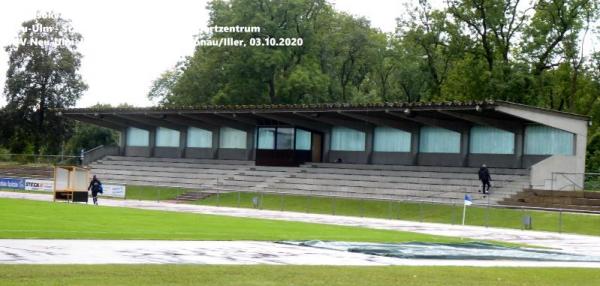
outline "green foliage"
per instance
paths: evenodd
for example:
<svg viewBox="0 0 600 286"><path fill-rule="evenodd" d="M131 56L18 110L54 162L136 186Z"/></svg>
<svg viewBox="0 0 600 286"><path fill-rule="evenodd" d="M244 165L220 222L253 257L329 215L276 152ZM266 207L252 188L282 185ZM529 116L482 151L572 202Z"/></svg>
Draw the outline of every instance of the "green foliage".
<svg viewBox="0 0 600 286"><path fill-rule="evenodd" d="M600 173L600 132L595 134L590 134L589 142L587 147L586 166L586 170L589 172Z"/></svg>
<svg viewBox="0 0 600 286"><path fill-rule="evenodd" d="M55 16L46 16L24 22L18 36L18 44L8 45L5 49L9 56L9 67L7 73L4 92L8 103L5 108L3 132L10 138L5 144L15 153L27 152L28 145L32 144L33 152L37 154L44 153L57 154L66 138L70 137L72 127L69 121L64 120L57 114L56 109L73 106L76 101L87 87L83 82L78 72L81 64L82 55L77 51L77 44L82 39L81 35L73 31L69 21Z"/></svg>
<svg viewBox="0 0 600 286"><path fill-rule="evenodd" d="M182 73L175 76L172 71L168 71L157 80L149 94L150 98L160 98L162 105L221 104L301 103L370 101L369 73L373 68L371 63L376 60L378 53L386 48L386 36L371 28L367 20L334 11L330 4L323 0L262 1L240 0L222 1L216 0L209 3L210 17L209 26L231 26L240 25L261 27L260 33L201 34L200 40L212 38L231 37L249 42L251 38L302 38L303 46L275 47L217 47L197 46L194 55L185 61ZM173 78L177 78L176 83L171 85Z"/></svg>
<svg viewBox="0 0 600 286"><path fill-rule="evenodd" d="M108 146L117 144L119 134L114 130L76 121L74 129L74 135L69 139L65 145L65 154L78 155L81 149L88 150L101 145Z"/></svg>

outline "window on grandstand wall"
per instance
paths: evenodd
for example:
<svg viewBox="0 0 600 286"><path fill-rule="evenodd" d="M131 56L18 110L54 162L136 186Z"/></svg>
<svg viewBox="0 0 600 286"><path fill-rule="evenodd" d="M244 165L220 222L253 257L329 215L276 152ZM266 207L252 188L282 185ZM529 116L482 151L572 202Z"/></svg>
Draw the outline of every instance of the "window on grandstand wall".
<svg viewBox="0 0 600 286"><path fill-rule="evenodd" d="M192 127L188 128L187 141L187 147L194 148L212 148L212 132L208 130Z"/></svg>
<svg viewBox="0 0 600 286"><path fill-rule="evenodd" d="M311 132L300 129L296 129L295 140L295 149L298 150L311 150L311 138L312 136Z"/></svg>
<svg viewBox="0 0 600 286"><path fill-rule="evenodd" d="M180 132L177 130L170 129L161 127L158 127L156 131L156 146L159 147L179 147L180 145Z"/></svg>
<svg viewBox="0 0 600 286"><path fill-rule="evenodd" d="M528 125L525 130L525 154L530 155L574 155L574 134L569 132L547 126L537 125Z"/></svg>
<svg viewBox="0 0 600 286"><path fill-rule="evenodd" d="M460 153L460 148L461 134L457 132L450 130L442 128L434 127L422 127L420 131L419 146L419 152L426 153Z"/></svg>
<svg viewBox="0 0 600 286"><path fill-rule="evenodd" d="M374 131L374 152L410 152L411 148L411 133L398 129L387 127L376 127Z"/></svg>
<svg viewBox="0 0 600 286"><path fill-rule="evenodd" d="M220 144L219 147L225 149L246 149L246 143L247 137L245 131L231 128L227 127L221 127L220 130L220 135L219 140Z"/></svg>
<svg viewBox="0 0 600 286"><path fill-rule="evenodd" d="M275 147L275 138L276 128L272 127L260 127L262 128L258 128L258 149L265 150L273 150Z"/></svg>
<svg viewBox="0 0 600 286"><path fill-rule="evenodd" d="M131 127L130 126L127 130L127 146L138 147L148 147L149 145L149 138L150 132L147 130Z"/></svg>
<svg viewBox="0 0 600 286"><path fill-rule="evenodd" d="M277 129L276 142L276 149L279 150L292 150L294 147L294 128L282 128L278 127Z"/></svg>
<svg viewBox="0 0 600 286"><path fill-rule="evenodd" d="M331 150L336 151L365 151L365 147L366 137L365 133L360 131L348 128L342 127L332 127L331 144Z"/></svg>
<svg viewBox="0 0 600 286"><path fill-rule="evenodd" d="M511 132L487 126L475 126L471 128L470 135L470 153L477 154L514 154L515 148L515 134Z"/></svg>

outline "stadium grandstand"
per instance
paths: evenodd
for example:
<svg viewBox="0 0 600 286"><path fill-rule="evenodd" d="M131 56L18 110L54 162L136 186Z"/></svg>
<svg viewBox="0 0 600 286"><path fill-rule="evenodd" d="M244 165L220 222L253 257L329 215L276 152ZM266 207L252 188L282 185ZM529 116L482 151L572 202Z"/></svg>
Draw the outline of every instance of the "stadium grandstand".
<svg viewBox="0 0 600 286"><path fill-rule="evenodd" d="M477 193L479 186L477 170L484 163L490 168L494 183L492 203L497 203L526 189L558 190L583 186L589 117L508 102L491 100L474 102L347 104L257 105L91 109L68 109L61 112L64 117L116 130L121 134L119 146L107 146L87 152L83 162L108 182L141 185L172 186L192 189L251 190L256 191L388 199L425 198L440 202L453 202L465 193Z"/></svg>

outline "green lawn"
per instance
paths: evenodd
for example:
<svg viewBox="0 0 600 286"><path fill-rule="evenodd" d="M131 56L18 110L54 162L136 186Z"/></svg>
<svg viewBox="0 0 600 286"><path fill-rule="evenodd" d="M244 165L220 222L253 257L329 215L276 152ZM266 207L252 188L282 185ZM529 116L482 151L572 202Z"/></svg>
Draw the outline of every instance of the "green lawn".
<svg viewBox="0 0 600 286"><path fill-rule="evenodd" d="M394 285L413 286L446 285L450 286L489 285L507 286L524 285L600 285L600 271L595 269L551 268L486 268L464 267L351 267L316 266L204 266L182 265L21 265L3 265L0 269L0 280L3 286L14 285L190 285L266 285L325 285L329 286L344 285L356 285L383 286Z"/></svg>
<svg viewBox="0 0 600 286"><path fill-rule="evenodd" d="M461 223L463 204L450 205L380 201L317 197L283 195L251 193L236 193L231 193L215 195L195 203L203 205L214 205L253 208L252 198L257 196L262 203L258 208L267 209L354 216L359 216L417 221L456 224ZM511 228L522 228L522 222L523 216L528 215L532 217L533 229L558 232L559 228L563 232L596 235L600 235L600 215L596 215L539 211L521 210L500 208L468 207L467 211L466 224L470 225Z"/></svg>
<svg viewBox="0 0 600 286"><path fill-rule="evenodd" d="M266 194L262 196L258 193L233 193L214 195L206 199L194 202L197 204L253 208L252 197L263 198L260 208L265 209L328 214L382 218L453 224L461 223L462 211L462 204L453 205L407 203L403 202L390 202L366 200L301 196ZM471 225L522 229L522 221L524 215L532 216L533 230L537 230L595 235L600 235L600 215L596 215L523 210L497 208L469 207L467 213L466 224ZM127 186L127 199L152 200L173 200L179 195L189 190L178 188L139 186Z"/></svg>
<svg viewBox="0 0 600 286"><path fill-rule="evenodd" d="M158 187L146 186L142 186L128 185L126 188L126 199L141 200L154 200L158 201L165 200L173 200L179 195L190 190L180 188Z"/></svg>
<svg viewBox="0 0 600 286"><path fill-rule="evenodd" d="M459 242L459 238L452 238L413 233L307 223L195 214L96 206L83 204L71 204L9 199L0 199L0 238L101 239L149 239L172 240L299 240L330 240L388 242L422 241L437 242Z"/></svg>
<svg viewBox="0 0 600 286"><path fill-rule="evenodd" d="M164 200L175 200L177 196L186 192L190 190L189 189L166 187L138 186L134 185L128 185L126 188L126 199L137 200L166 201ZM41 191L32 191L9 189L0 189L0 191L4 191L28 193L37 193L50 194L52 193Z"/></svg>

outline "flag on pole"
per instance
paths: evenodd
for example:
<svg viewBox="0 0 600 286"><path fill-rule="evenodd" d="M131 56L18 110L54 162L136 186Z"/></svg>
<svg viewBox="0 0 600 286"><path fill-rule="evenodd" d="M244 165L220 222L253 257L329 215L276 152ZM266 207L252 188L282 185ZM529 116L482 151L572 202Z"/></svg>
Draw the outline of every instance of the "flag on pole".
<svg viewBox="0 0 600 286"><path fill-rule="evenodd" d="M462 220L462 225L465 225L466 212L467 206L473 205L472 204L472 198L467 194L465 194L464 199L463 213Z"/></svg>
<svg viewBox="0 0 600 286"><path fill-rule="evenodd" d="M464 199L464 204L465 206L469 206L472 205L472 199L469 195L465 194Z"/></svg>

